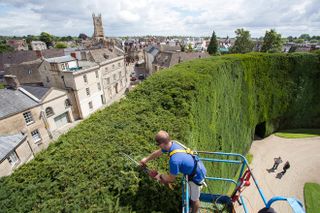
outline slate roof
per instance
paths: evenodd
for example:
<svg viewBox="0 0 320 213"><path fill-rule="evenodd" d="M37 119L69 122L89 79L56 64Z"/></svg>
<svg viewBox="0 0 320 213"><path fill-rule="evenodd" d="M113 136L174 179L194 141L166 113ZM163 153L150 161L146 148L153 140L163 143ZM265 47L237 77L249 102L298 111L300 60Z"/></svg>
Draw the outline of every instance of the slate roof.
<svg viewBox="0 0 320 213"><path fill-rule="evenodd" d="M6 89L0 89L0 119L26 110L34 107L38 105L38 103L34 100L29 97L22 92L18 90Z"/></svg>
<svg viewBox="0 0 320 213"><path fill-rule="evenodd" d="M44 59L50 63L60 63L72 61L76 60L75 58L70 55L66 55L68 56L63 56L51 58L46 59Z"/></svg>
<svg viewBox="0 0 320 213"><path fill-rule="evenodd" d="M194 59L201 58L205 58L210 56L208 53L204 52L205 53L195 52L188 53L184 52L160 52L156 57L154 63L163 67L170 67L176 64L180 63Z"/></svg>
<svg viewBox="0 0 320 213"><path fill-rule="evenodd" d="M5 158L6 158L8 154L16 148L26 137L20 133L13 135L0 136L0 162Z"/></svg>
<svg viewBox="0 0 320 213"><path fill-rule="evenodd" d="M42 99L47 93L50 89L50 88L38 86L32 86L22 85L21 87L27 91L40 100L42 100Z"/></svg>
<svg viewBox="0 0 320 213"><path fill-rule="evenodd" d="M159 49L157 47L153 46L149 46L145 49L146 51L146 52L154 56L155 56L159 53Z"/></svg>
<svg viewBox="0 0 320 213"><path fill-rule="evenodd" d="M0 53L0 70L4 70L6 64L17 64L28 61L32 61L37 59L39 58L37 55L36 51L30 51L32 50L28 51L17 51L6 53ZM62 49L47 49L41 51L43 56L46 58L48 58L62 56L64 55L64 50Z"/></svg>
<svg viewBox="0 0 320 213"><path fill-rule="evenodd" d="M35 60L26 62L25 62L18 64L14 64L9 67L5 68L5 74L8 75L13 75L17 76L18 79L21 84L28 84L33 83L38 84L42 84L41 76L38 68L42 62L42 60L40 59Z"/></svg>
<svg viewBox="0 0 320 213"><path fill-rule="evenodd" d="M101 48L99 49L94 49L89 51L92 58L94 62L100 63L110 59L115 58L122 55L117 51L112 51L112 52L106 48ZM119 53L116 53L117 52Z"/></svg>

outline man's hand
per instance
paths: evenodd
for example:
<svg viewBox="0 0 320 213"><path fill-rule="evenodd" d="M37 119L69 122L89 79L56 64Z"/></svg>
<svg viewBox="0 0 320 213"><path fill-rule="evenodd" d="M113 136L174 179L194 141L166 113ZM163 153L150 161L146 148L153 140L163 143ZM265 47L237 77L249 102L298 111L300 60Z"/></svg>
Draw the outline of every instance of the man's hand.
<svg viewBox="0 0 320 213"><path fill-rule="evenodd" d="M147 165L148 159L147 158L143 158L140 162L140 166L142 167L146 167Z"/></svg>

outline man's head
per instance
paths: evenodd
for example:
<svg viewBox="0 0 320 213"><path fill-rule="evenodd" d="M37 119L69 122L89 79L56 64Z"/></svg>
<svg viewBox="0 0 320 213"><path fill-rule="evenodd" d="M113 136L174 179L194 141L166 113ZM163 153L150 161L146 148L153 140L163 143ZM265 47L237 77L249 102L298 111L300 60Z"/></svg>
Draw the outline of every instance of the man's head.
<svg viewBox="0 0 320 213"><path fill-rule="evenodd" d="M155 140L158 146L163 145L168 145L171 140L170 141L170 137L169 134L165 131L162 130L158 132L155 137Z"/></svg>

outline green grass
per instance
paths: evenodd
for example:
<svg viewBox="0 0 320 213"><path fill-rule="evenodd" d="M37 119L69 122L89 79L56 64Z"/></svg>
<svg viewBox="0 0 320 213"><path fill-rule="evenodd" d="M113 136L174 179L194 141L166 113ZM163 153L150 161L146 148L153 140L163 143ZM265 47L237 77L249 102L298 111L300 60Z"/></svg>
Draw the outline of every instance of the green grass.
<svg viewBox="0 0 320 213"><path fill-rule="evenodd" d="M294 129L290 130L283 130L279 132L275 133L276 136L284 138L302 138L315 137L320 136L320 129Z"/></svg>
<svg viewBox="0 0 320 213"><path fill-rule="evenodd" d="M318 213L320 208L320 185L316 183L306 183L304 186L304 195L306 210L307 213Z"/></svg>
<svg viewBox="0 0 320 213"><path fill-rule="evenodd" d="M5 87L4 83L0 83L0 89L4 89Z"/></svg>
<svg viewBox="0 0 320 213"><path fill-rule="evenodd" d="M253 157L254 156L250 153L249 152L246 156L246 158L248 162L248 164L251 164Z"/></svg>

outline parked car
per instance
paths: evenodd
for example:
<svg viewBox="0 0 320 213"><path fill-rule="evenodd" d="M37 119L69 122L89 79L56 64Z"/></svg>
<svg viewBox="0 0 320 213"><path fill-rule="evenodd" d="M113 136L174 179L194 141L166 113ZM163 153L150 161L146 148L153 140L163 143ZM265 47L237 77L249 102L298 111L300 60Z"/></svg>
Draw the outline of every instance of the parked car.
<svg viewBox="0 0 320 213"><path fill-rule="evenodd" d="M130 79L130 81L136 81L138 79L134 76L133 75Z"/></svg>
<svg viewBox="0 0 320 213"><path fill-rule="evenodd" d="M138 79L140 80L144 80L145 78L144 74L139 74Z"/></svg>

